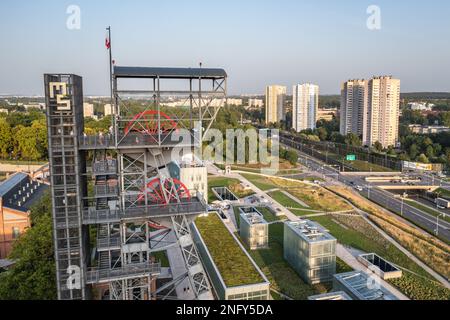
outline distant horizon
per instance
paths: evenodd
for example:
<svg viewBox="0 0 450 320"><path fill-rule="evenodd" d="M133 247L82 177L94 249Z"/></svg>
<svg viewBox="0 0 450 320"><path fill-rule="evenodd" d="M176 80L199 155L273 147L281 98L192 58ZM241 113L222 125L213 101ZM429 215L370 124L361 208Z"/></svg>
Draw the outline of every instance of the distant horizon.
<svg viewBox="0 0 450 320"><path fill-rule="evenodd" d="M0 93L0 98L4 99L5 98L45 98L45 95L34 95L12 94L4 94ZM448 99L450 99L450 95L450 91L446 92L447 91L416 91L418 92L412 91L414 92L400 92L401 95L410 94L445 94L449 95ZM237 97L241 98L246 97L250 98L253 97L264 97L264 93L262 94L250 94L245 93L241 94L230 94L226 97ZM102 95L88 94L84 94L84 98L96 98L109 99L111 95ZM340 92L335 94L321 94L318 96L341 96ZM292 96L292 94L287 94L287 96ZM439 97L435 99L440 99Z"/></svg>

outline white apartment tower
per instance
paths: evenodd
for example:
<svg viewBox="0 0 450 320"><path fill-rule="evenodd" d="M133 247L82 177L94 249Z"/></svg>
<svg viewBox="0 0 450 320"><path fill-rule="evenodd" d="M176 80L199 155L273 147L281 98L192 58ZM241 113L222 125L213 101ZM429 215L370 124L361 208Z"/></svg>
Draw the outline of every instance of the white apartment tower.
<svg viewBox="0 0 450 320"><path fill-rule="evenodd" d="M341 100L340 123L340 134L345 135L353 133L359 136L363 136L365 127L364 125L367 121L367 108L366 93L367 89L366 87L367 81L360 79L355 80L350 80L342 84L341 89Z"/></svg>
<svg viewBox="0 0 450 320"><path fill-rule="evenodd" d="M352 133L362 136L364 145L371 146L377 141L381 143L384 148L398 144L400 105L400 80L392 78L391 76L382 76L380 77L375 77L369 80L350 80L344 83L341 88L340 133L344 135Z"/></svg>
<svg viewBox="0 0 450 320"><path fill-rule="evenodd" d="M363 138L364 145L372 146L375 142L379 141L385 149L390 146L397 146L399 135L400 98L400 80L392 78L391 76L384 76L380 77L375 77L367 82L367 130L364 131Z"/></svg>
<svg viewBox="0 0 450 320"><path fill-rule="evenodd" d="M286 87L282 86L275 85L266 87L265 104L265 116L266 124L273 123L277 123L281 121L281 120L285 120L285 113L284 108L286 92Z"/></svg>
<svg viewBox="0 0 450 320"><path fill-rule="evenodd" d="M307 83L308 84L295 85L293 88L293 128L298 132L308 129L315 129L317 120L318 113L319 91L319 87L315 85Z"/></svg>

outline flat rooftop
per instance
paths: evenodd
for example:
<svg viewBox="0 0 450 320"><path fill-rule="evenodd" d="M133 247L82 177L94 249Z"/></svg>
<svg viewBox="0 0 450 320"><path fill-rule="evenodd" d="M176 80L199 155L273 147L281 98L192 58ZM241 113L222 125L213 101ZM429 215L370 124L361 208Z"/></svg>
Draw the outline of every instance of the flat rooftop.
<svg viewBox="0 0 450 320"><path fill-rule="evenodd" d="M256 208L252 207L240 207L239 209L241 217L247 221L249 225L266 224L267 224L267 222L264 218L262 214Z"/></svg>
<svg viewBox="0 0 450 320"><path fill-rule="evenodd" d="M195 220L195 224L224 282L227 287L232 287L255 284L266 282L265 281L259 271L223 223L217 214L211 213L207 216L199 217Z"/></svg>
<svg viewBox="0 0 450 320"><path fill-rule="evenodd" d="M357 297L361 300L398 300L395 296L390 293L380 285L377 286L376 284L371 285L373 281L370 282L369 275L363 272L357 271L352 272L344 273L334 275L335 279L344 286L350 291Z"/></svg>
<svg viewBox="0 0 450 320"><path fill-rule="evenodd" d="M119 78L150 78L173 79L192 79L196 78L209 79L219 79L226 78L227 74L224 69L214 68L185 68L163 67L141 67L119 66L114 66L114 77Z"/></svg>
<svg viewBox="0 0 450 320"><path fill-rule="evenodd" d="M24 173L15 173L6 180L0 183L0 196L2 199L2 204L4 207L25 212L29 210L32 206L42 195L48 186L39 182L32 180L28 174Z"/></svg>
<svg viewBox="0 0 450 320"><path fill-rule="evenodd" d="M307 242L315 242L335 240L337 239L328 233L327 230L317 223L309 220L300 220L302 221L286 222L287 227L288 226L297 234Z"/></svg>

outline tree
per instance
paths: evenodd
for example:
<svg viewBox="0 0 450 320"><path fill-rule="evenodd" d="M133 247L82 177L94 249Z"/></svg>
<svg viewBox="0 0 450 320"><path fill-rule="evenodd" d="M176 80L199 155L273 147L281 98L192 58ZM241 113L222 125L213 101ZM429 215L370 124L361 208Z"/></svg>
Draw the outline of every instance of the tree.
<svg viewBox="0 0 450 320"><path fill-rule="evenodd" d="M429 163L429 161L425 154L421 154L417 160L418 162L423 163Z"/></svg>
<svg viewBox="0 0 450 320"><path fill-rule="evenodd" d="M435 154L433 146L429 145L426 149L426 156L430 159L435 157Z"/></svg>
<svg viewBox="0 0 450 320"><path fill-rule="evenodd" d="M5 118L0 118L0 157L5 158L7 158L12 147L13 143L12 135L11 131L11 127L8 123Z"/></svg>
<svg viewBox="0 0 450 320"><path fill-rule="evenodd" d="M341 144L345 143L345 137L338 132L332 132L331 137L330 135L330 140L333 142L337 143L341 143Z"/></svg>
<svg viewBox="0 0 450 320"><path fill-rule="evenodd" d="M36 147L40 155L41 155L40 158L44 158L48 153L48 144L47 129L46 120L44 119L40 119L32 122L31 129L35 130L37 146Z"/></svg>
<svg viewBox="0 0 450 320"><path fill-rule="evenodd" d="M42 158L43 154L38 150L39 146L38 147L39 142L38 137L34 128L30 127L19 126L15 135L15 154L20 156L23 160L38 160Z"/></svg>
<svg viewBox="0 0 450 320"><path fill-rule="evenodd" d="M288 160L289 161L291 165L296 165L298 161L298 153L293 150L288 150L286 153L286 160Z"/></svg>
<svg viewBox="0 0 450 320"><path fill-rule="evenodd" d="M380 152L383 151L383 147L381 143L378 141L377 141L373 144L373 148L374 147L376 151Z"/></svg>
<svg viewBox="0 0 450 320"><path fill-rule="evenodd" d="M317 129L317 134L320 140L322 141L326 141L328 137L328 132L326 128L325 127L321 127Z"/></svg>
<svg viewBox="0 0 450 320"><path fill-rule="evenodd" d="M418 145L414 144L410 146L409 151L409 155L412 160L416 159L419 153Z"/></svg>
<svg viewBox="0 0 450 320"><path fill-rule="evenodd" d="M15 264L12 269L0 275L0 299L7 300L52 300L56 299L56 283L55 264L53 252L52 221L50 213L50 197L47 193L36 206L31 209L33 222L33 227L21 236L14 245L9 258L15 260Z"/></svg>
<svg viewBox="0 0 450 320"><path fill-rule="evenodd" d="M353 133L349 133L345 138L345 143L351 146L361 146L362 144L361 140L358 136Z"/></svg>
<svg viewBox="0 0 450 320"><path fill-rule="evenodd" d="M450 126L450 112L445 112L441 114L441 117L443 125L448 126Z"/></svg>

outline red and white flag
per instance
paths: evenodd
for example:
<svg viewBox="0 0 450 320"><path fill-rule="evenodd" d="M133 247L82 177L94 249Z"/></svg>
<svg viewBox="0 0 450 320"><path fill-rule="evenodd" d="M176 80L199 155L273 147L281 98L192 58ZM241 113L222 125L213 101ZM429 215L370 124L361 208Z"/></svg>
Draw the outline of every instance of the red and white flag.
<svg viewBox="0 0 450 320"><path fill-rule="evenodd" d="M107 49L110 49L111 48L111 44L110 40L109 33L106 34L105 45Z"/></svg>

